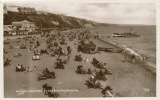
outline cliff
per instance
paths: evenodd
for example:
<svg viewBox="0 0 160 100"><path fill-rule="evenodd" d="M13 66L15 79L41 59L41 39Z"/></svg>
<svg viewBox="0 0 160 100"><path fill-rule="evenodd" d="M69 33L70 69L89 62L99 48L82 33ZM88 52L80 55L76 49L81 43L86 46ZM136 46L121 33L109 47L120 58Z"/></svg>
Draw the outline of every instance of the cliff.
<svg viewBox="0 0 160 100"><path fill-rule="evenodd" d="M35 22L36 26L44 28L56 28L54 27L59 28L83 28L90 27L88 28L97 27L103 26L107 26L110 24L99 23L92 21L91 21L84 19L68 16L61 15L49 13L47 14L24 14L16 12L8 12L8 14L4 14L4 25L11 25L13 21L21 21L26 20L31 22Z"/></svg>

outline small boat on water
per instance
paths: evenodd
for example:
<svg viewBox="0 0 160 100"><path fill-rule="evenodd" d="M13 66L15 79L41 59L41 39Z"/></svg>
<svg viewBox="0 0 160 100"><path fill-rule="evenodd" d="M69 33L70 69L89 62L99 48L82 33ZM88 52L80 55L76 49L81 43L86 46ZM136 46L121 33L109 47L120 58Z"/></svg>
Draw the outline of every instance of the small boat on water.
<svg viewBox="0 0 160 100"><path fill-rule="evenodd" d="M125 36L127 35L118 33L114 33L113 32L112 37L127 37Z"/></svg>
<svg viewBox="0 0 160 100"><path fill-rule="evenodd" d="M112 33L112 37L140 37L140 35L136 34L138 32L134 32L134 33L130 31L133 31L133 27L129 32L121 33Z"/></svg>

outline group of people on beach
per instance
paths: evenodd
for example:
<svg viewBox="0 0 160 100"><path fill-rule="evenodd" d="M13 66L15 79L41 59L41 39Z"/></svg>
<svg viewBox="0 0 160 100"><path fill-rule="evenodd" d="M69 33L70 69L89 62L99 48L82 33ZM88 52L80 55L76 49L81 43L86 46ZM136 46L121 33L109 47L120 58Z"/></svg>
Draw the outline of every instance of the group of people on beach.
<svg viewBox="0 0 160 100"><path fill-rule="evenodd" d="M59 34L49 34L45 35L45 34L40 38L44 38L47 46L43 48L40 47L43 42L38 40L38 38L34 37L29 37L23 38L30 44L26 45L28 44L22 45L24 46L26 50L31 51L29 52L34 54L32 55L36 57L39 56L43 53L47 54L48 55L52 55L54 52L54 57L57 57L56 64L55 62L56 69L65 69L65 64L70 60L70 56L73 55L72 50L73 48L65 41L69 40L71 42L75 42L75 45L79 48L75 48L78 50L78 55L75 55L78 61L88 63L86 62L90 62L89 58L87 56L83 57L82 56L80 53L81 53L81 48L79 44L79 42L86 41L84 40L88 41L93 37L89 34L86 34L90 31L86 30L82 30L74 32L71 31L67 33L69 34L61 34L59 31ZM102 77L102 79L105 79L105 73L109 72L108 71L106 68L106 63L103 63L103 64L94 57L92 61L97 63L98 64L102 64L99 66L103 66L104 69L100 69L99 71L96 70L95 73L93 72L92 68L88 68L89 69L85 72L84 71L84 67L83 65L79 65L77 68L77 72L82 73L84 73L83 72L88 74L92 76L88 79L91 83L96 84L100 84L99 80L102 80L98 77ZM23 65L17 64L16 67L16 72L31 72L38 69L40 68L36 66L30 67L24 67ZM55 73L50 71L47 67L43 70L42 70L41 74L39 74L38 78L41 79L42 77L50 77L55 79ZM62 58L65 57L65 56L69 57L67 59L63 61ZM105 94L105 91L110 89L106 88L103 90L103 94ZM60 43L63 42L60 40L63 40L64 43ZM98 69L95 67L93 67L94 69ZM76 41L77 37L79 39ZM64 35L68 35L67 37ZM93 39L95 39L94 36ZM45 79L47 78L43 78ZM83 43L82 44L83 46ZM32 47L34 48L31 48Z"/></svg>
<svg viewBox="0 0 160 100"><path fill-rule="evenodd" d="M91 82L93 84L100 84L99 79L101 80L101 79L103 80L104 79L105 81L106 77L105 79L105 74L109 72L108 71L106 68L106 63L103 65L102 65L104 68L104 72L101 68L98 72L96 69L95 73L92 73L94 72L90 69L92 68L88 68L88 70L83 69L86 68L82 65L77 66L77 68L76 72L80 74L88 74L92 76L89 78L89 82ZM87 33L87 35L84 34L88 32L86 31L82 31L80 32L78 33L80 34L74 34L70 33L69 32L68 37L71 42L74 41L75 38L78 37L79 42L74 44L75 46L76 44L78 45L78 53L80 53L81 50L80 44L79 46L78 43L79 44L80 41L81 42L82 42L86 40L88 41L90 38L90 37ZM65 67L64 68L64 63L61 58L62 56L66 56L64 55L62 55L58 54L57 56L58 58L57 57L56 67L54 68L59 68L64 69ZM54 45L58 47L55 48L60 48L59 52L60 51L62 50L61 43L58 43L57 40L55 42L54 40L56 36L52 35L54 36L48 36L48 40L46 41L50 41L47 43L51 43L49 45L54 41L55 44L56 42L56 45ZM89 62L89 61L88 57L84 57L84 59L81 54L77 55L75 55L75 61L85 62ZM102 94L105 95L106 95L106 91L111 91L111 88L108 89L109 86L101 90L103 91ZM67 54L70 55L71 55L71 52L72 50L70 46L67 46ZM59 32L59 39L62 39L66 40L66 38L64 38ZM94 62L95 60L98 62L96 63L101 63L98 60L97 61L95 57L93 58ZM52 46L48 46L49 48L50 50ZM53 37L52 39L50 38ZM81 43L82 44L83 46L83 43ZM92 75L94 74L95 74L96 75Z"/></svg>
<svg viewBox="0 0 160 100"><path fill-rule="evenodd" d="M18 64L17 66L16 64L16 72L31 72L37 69L37 65L36 67L35 65L31 71L31 67L25 67L22 65Z"/></svg>

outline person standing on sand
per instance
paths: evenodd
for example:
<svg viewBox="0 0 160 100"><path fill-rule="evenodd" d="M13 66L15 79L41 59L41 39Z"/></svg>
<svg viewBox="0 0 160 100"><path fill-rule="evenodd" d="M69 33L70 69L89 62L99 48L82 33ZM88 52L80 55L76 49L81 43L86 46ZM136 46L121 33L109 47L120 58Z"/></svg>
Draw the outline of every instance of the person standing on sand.
<svg viewBox="0 0 160 100"><path fill-rule="evenodd" d="M68 55L67 59L69 62L70 56L70 55Z"/></svg>

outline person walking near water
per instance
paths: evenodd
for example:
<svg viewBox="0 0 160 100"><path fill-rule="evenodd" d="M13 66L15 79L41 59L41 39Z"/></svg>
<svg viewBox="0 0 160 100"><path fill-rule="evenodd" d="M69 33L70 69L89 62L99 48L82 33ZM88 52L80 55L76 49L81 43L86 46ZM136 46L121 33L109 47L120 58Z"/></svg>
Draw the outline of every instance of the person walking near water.
<svg viewBox="0 0 160 100"><path fill-rule="evenodd" d="M124 60L125 63L127 60L126 50L123 50Z"/></svg>
<svg viewBox="0 0 160 100"><path fill-rule="evenodd" d="M145 57L143 57L143 62L145 62Z"/></svg>
<svg viewBox="0 0 160 100"><path fill-rule="evenodd" d="M132 63L135 63L135 55L133 53L131 59L132 57Z"/></svg>

